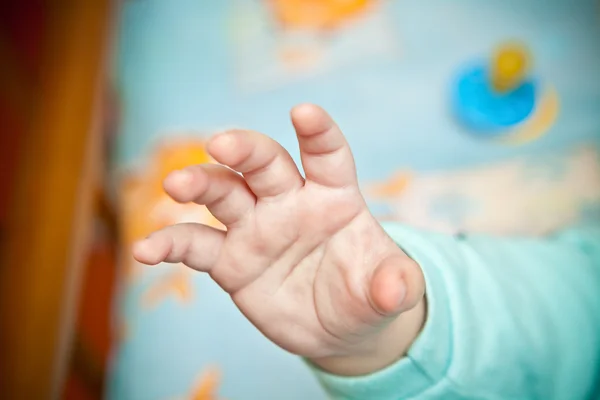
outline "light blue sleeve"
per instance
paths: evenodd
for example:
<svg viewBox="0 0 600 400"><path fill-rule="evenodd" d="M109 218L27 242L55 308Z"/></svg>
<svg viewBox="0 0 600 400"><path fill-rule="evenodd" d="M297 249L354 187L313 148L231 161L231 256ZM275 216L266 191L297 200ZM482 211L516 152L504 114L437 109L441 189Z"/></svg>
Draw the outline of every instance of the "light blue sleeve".
<svg viewBox="0 0 600 400"><path fill-rule="evenodd" d="M541 239L523 238L501 238L479 235L454 237L417 231L395 224L385 225L388 233L408 254L420 264L425 274L428 312L424 329L404 358L385 369L367 376L355 377L341 377L315 370L316 375L333 399L383 400L392 399L600 399L600 229L573 230L554 237Z"/></svg>

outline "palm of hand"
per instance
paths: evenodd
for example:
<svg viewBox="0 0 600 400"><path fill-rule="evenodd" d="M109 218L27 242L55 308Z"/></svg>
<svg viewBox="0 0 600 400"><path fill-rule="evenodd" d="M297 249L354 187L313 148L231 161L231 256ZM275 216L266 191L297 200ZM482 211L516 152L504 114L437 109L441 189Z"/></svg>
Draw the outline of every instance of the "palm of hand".
<svg viewBox="0 0 600 400"><path fill-rule="evenodd" d="M346 354L360 348L367 337L381 328L395 315L414 306L422 295L422 277L418 268L390 239L369 212L358 188L352 155L342 134L325 112L315 106L305 105L296 108L291 114L298 136L306 180L302 177L288 153L278 144L264 135L248 131L233 131L215 137L209 144L209 151L216 160L229 167L210 165L195 166L172 174L165 180L165 189L177 201L204 204L227 228L227 233L199 224L177 224L158 232L136 246L134 253L138 260L150 264L162 262L183 262L190 267L208 273L228 293L247 318L272 341L291 352L315 358Z"/></svg>

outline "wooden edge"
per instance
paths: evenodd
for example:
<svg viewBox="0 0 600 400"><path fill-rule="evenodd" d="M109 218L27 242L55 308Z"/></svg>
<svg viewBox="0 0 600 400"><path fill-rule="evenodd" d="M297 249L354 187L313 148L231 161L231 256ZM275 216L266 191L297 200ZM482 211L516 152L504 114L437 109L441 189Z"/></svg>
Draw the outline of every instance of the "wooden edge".
<svg viewBox="0 0 600 400"><path fill-rule="evenodd" d="M8 236L1 256L3 261L0 270L0 383L0 391L6 398L43 399L56 397L60 391L57 387L64 374L64 355L67 345L73 309L64 314L64 301L72 303L76 300L77 282L91 215L91 196L99 147L94 144L97 135L90 134L98 93L98 83L103 71L103 60L108 36L110 5L109 0L88 0L84 1L55 1L52 7L44 61L44 74L30 133L25 137L20 151L19 164L8 224Z"/></svg>
<svg viewBox="0 0 600 400"><path fill-rule="evenodd" d="M14 114L20 123L26 120L31 103L30 93L32 93L33 85L22 72L19 67L12 46L7 41L6 36L0 35L0 88L2 88L2 92L0 96L6 101L6 105L10 106L10 112ZM9 132L4 134L10 134Z"/></svg>
<svg viewBox="0 0 600 400"><path fill-rule="evenodd" d="M104 39L98 50L102 56L100 68L96 81L96 88L89 139L87 143L86 153L85 168L91 179L84 179L80 181L78 206L76 210L73 242L71 246L70 273L65 282L65 286L57 349L58 354L55 358L52 383L52 398L59 398L67 377L75 335L75 328L80 296L80 291L85 271L87 252L91 238L90 226L92 228L94 214L97 210L99 186L104 183L104 167L103 163L106 159L104 138L105 128L104 113L106 105L107 77L112 61L112 56L113 45L116 41L119 4L116 0L105 0L108 4L104 18Z"/></svg>

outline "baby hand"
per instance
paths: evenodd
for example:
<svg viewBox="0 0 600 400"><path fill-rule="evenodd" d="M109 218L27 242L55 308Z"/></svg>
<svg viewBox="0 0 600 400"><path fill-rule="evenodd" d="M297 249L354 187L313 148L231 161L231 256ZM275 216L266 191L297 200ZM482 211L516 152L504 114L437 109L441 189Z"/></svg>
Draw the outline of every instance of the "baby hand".
<svg viewBox="0 0 600 400"><path fill-rule="evenodd" d="M213 215L227 227L227 232L199 224L179 224L160 230L134 246L134 255L141 263L182 262L191 268L208 273L232 298L241 311L262 333L279 346L291 352L311 359L325 369L341 374L362 374L382 367L402 356L420 329L424 319L424 280L420 269L389 237L370 213L359 189L351 151L341 131L327 114L317 106L303 104L293 109L291 115L297 135L305 178L301 174L287 151L279 144L263 134L244 130L231 131L215 136L208 144L208 151L214 159L224 165L198 165L171 173L163 183L167 193L177 201L206 205Z"/></svg>

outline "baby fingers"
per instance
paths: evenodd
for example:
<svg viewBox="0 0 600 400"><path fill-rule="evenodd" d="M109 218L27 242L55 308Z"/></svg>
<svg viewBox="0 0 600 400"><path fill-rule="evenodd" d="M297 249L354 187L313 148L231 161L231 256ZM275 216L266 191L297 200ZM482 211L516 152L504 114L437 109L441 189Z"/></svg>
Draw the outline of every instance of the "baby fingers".
<svg viewBox="0 0 600 400"><path fill-rule="evenodd" d="M182 263L194 269L205 272L209 272L213 265L217 262L226 234L225 232L208 226L192 223L184 223L167 227L154 233L147 238L136 243L133 248L133 256L139 262L150 265L155 265L162 262L175 263Z"/></svg>
<svg viewBox="0 0 600 400"><path fill-rule="evenodd" d="M180 171L173 172L165 179L164 186L166 191L174 200L184 203L192 201L200 205L206 205L210 212L222 223L227 226L234 225L250 213L255 206L256 198L250 190L243 177L225 166L219 165L206 164L187 167Z"/></svg>

